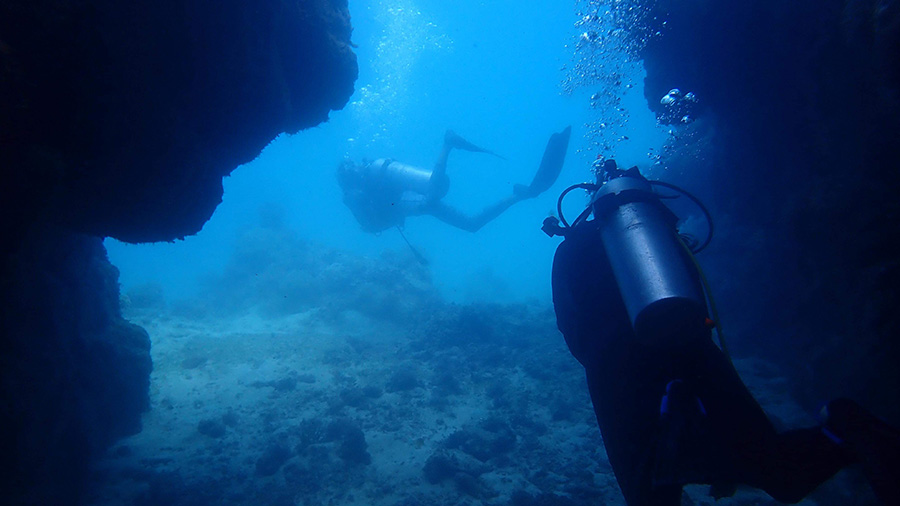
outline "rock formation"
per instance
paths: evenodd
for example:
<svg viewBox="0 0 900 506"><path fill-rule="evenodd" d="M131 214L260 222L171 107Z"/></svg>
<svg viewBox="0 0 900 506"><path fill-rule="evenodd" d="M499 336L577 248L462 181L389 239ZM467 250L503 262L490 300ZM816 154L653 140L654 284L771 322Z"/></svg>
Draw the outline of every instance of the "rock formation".
<svg viewBox="0 0 900 506"><path fill-rule="evenodd" d="M720 261L714 276L737 287L731 300L723 300L736 327L751 329L742 350L780 357L810 406L836 395L852 395L895 422L900 422L896 396L900 388L897 306L900 296L900 241L897 237L900 142L900 17L899 3L870 0L807 0L795 2L683 2L657 1L654 14L662 36L652 40L644 51L647 101L653 107L662 107L659 100L671 87L694 92L716 125L707 167L698 167L693 185L706 185L711 205L729 220L729 232L720 233L718 251L730 257ZM760 301L748 306L746 300Z"/></svg>
<svg viewBox="0 0 900 506"><path fill-rule="evenodd" d="M352 93L357 71L346 0L227 0L213 4L191 0L133 1L94 0L54 1L9 0L0 5L0 251L1 264L0 381L4 407L0 414L0 468L17 471L3 473L0 488L13 504L65 504L77 502L80 482L92 456L118 438L140 430L140 414L147 406L150 368L149 339L143 330L124 321L119 314L117 271L106 260L102 237L134 242L173 240L198 232L222 199L222 177L253 158L278 134L308 128L328 119L329 111L342 108Z"/></svg>

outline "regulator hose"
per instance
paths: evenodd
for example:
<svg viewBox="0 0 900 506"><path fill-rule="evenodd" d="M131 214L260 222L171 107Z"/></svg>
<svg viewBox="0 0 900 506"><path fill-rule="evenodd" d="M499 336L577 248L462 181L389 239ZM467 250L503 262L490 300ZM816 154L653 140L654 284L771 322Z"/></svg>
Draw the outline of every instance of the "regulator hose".
<svg viewBox="0 0 900 506"><path fill-rule="evenodd" d="M649 184L663 187L671 189L687 197L698 206L703 213L707 221L708 227L708 233L706 238L700 245L695 248L690 248L690 251L695 254L700 252L707 247L710 243L714 234L714 223L710 212L700 199L682 188L673 184L654 180L648 180ZM557 202L557 213L564 228L568 229L584 221L590 214L592 210L591 206L586 207L571 225L566 221L562 209L562 203L567 194L573 190L578 189L582 189L593 192L597 191L601 186L593 183L577 183L566 188L560 195ZM675 198L671 196L658 195L661 198L668 199Z"/></svg>
<svg viewBox="0 0 900 506"><path fill-rule="evenodd" d="M714 227L713 220L710 213L704 204L695 196L689 192L673 184L660 181L649 180L650 185L660 186L674 190L689 198L691 200L699 207L705 216L708 224L708 233L706 239L697 247L689 250L694 254L698 253L708 246L712 239L714 231Z"/></svg>
<svg viewBox="0 0 900 506"><path fill-rule="evenodd" d="M733 362L720 321L718 310L709 282L702 268L690 248L679 237L679 241L684 248L687 254L693 263L699 275L708 303L714 327L717 335L720 348L729 361Z"/></svg>
<svg viewBox="0 0 900 506"><path fill-rule="evenodd" d="M592 209L589 205L576 219L574 223L570 226L566 220L562 210L562 203L566 195L571 191L575 189L583 189L589 191L596 191L599 189L599 185L591 183L579 183L570 186L563 191L558 198L557 207L557 211L560 220L564 227L565 228L570 228L575 225L586 219Z"/></svg>

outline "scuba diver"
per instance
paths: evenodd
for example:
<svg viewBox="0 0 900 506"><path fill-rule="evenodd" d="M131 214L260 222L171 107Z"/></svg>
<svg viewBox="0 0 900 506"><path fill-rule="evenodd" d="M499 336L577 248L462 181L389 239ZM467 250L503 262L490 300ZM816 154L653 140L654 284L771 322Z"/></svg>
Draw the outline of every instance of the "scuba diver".
<svg viewBox="0 0 900 506"><path fill-rule="evenodd" d="M796 503L845 466L859 462L877 497L887 505L900 505L900 433L848 399L834 400L822 409L822 426L778 433L733 366L717 324L715 307L694 254L705 248L712 236L712 220L706 240L701 243L681 236L676 227L677 218L653 189L659 185L683 194L695 202L710 219L708 211L696 197L671 184L645 179L636 167L622 171L613 160L597 161L597 184L583 183L567 188L559 198L559 218L546 218L543 229L549 235L564 235L553 262L552 291L558 326L573 356L584 366L589 392L608 457L628 506L680 506L685 484L710 484L710 494L718 499L732 495L739 483L762 489L778 501ZM590 204L570 226L561 214L565 194L578 187L591 192ZM719 337L720 347L711 340L714 326Z"/></svg>
<svg viewBox="0 0 900 506"><path fill-rule="evenodd" d="M449 189L449 179L447 175L447 161L452 148L485 153L500 157L496 153L472 144L450 130L446 132L442 149L433 169L427 170L389 159L378 159L369 163L357 164L347 158L339 167L336 175L344 195L343 199L365 232L377 233L395 226L402 227L407 216L431 215L448 224L467 231L475 232L519 201L536 197L548 189L558 178L564 161L570 135L571 127L567 127L561 132L550 135L540 166L530 185L515 184L513 194L486 208L476 216L468 216L441 201Z"/></svg>

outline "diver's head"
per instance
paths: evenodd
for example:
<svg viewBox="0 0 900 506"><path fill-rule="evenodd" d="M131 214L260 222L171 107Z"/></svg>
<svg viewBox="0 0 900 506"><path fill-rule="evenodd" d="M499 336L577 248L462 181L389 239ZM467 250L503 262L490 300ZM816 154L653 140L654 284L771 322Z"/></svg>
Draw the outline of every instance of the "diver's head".
<svg viewBox="0 0 900 506"><path fill-rule="evenodd" d="M339 165L336 174L339 184L345 192L349 190L360 186L363 176L363 172L362 167L355 162L350 157L345 157Z"/></svg>
<svg viewBox="0 0 900 506"><path fill-rule="evenodd" d="M592 169L599 185L615 177L619 176L621 171L619 169L616 161L612 158L602 159L599 155L598 158L593 165Z"/></svg>

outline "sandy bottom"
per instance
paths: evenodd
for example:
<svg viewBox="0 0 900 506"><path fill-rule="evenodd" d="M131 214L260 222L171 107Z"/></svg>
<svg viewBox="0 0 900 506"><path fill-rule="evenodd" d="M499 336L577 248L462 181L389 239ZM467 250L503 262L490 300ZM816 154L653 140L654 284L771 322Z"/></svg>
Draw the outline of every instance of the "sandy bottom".
<svg viewBox="0 0 900 506"><path fill-rule="evenodd" d="M151 334L153 366L150 410L144 415L142 432L112 447L96 469L90 503L100 505L204 505L208 504L265 505L625 505L606 457L579 365L571 358L558 332L492 347L487 343L434 343L396 327L350 312L325 319L314 309L306 313L277 318L248 315L214 319L145 312L127 315ZM740 361L738 367L762 403L789 427L813 422L788 397L785 384L764 362ZM685 504L777 504L760 491L742 490L732 499L713 502L705 487L689 487Z"/></svg>

